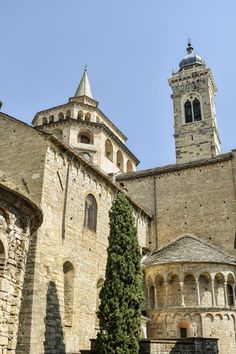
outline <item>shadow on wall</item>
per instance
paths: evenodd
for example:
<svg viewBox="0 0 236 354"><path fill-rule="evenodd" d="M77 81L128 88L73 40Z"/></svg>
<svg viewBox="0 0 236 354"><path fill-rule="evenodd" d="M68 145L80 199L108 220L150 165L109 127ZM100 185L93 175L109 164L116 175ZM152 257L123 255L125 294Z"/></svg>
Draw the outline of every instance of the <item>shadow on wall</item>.
<svg viewBox="0 0 236 354"><path fill-rule="evenodd" d="M60 307L57 292L56 286L54 282L50 281L48 286L46 304L45 328L44 354L66 354L65 348L63 331L62 326L60 311Z"/></svg>

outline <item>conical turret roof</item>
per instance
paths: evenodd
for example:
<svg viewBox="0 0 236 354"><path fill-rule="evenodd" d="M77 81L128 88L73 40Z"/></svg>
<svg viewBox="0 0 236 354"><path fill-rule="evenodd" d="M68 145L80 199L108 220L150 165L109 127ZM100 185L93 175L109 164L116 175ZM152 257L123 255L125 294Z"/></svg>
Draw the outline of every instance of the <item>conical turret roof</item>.
<svg viewBox="0 0 236 354"><path fill-rule="evenodd" d="M77 97L82 96L86 96L92 99L93 99L92 91L91 88L87 72L87 70L85 69L81 80L79 85L74 96Z"/></svg>

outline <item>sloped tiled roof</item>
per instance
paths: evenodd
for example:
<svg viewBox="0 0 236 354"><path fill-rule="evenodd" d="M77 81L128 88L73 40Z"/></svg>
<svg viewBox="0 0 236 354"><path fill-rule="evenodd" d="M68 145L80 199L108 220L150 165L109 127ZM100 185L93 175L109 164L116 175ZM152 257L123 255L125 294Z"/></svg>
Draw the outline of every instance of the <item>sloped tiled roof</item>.
<svg viewBox="0 0 236 354"><path fill-rule="evenodd" d="M236 265L236 261L228 255L195 236L189 235L185 235L166 246L160 249L155 251L143 259L143 265L145 266L159 264L175 263L184 262L198 262L202 263L207 262L232 264Z"/></svg>

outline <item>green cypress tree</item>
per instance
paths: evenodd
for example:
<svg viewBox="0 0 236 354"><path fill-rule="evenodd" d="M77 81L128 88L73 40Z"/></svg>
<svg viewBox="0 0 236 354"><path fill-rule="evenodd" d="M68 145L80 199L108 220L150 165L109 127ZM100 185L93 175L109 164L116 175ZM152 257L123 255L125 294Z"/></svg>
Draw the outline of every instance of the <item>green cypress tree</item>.
<svg viewBox="0 0 236 354"><path fill-rule="evenodd" d="M132 208L124 194L119 193L113 204L109 214L110 218L110 229L107 264L106 267L106 276L105 281L100 293L100 304L98 314L100 329L97 339L97 347L100 354L137 354L139 350L139 339L141 315L141 304L143 300L142 283L141 256L137 236L137 232L134 220Z"/></svg>

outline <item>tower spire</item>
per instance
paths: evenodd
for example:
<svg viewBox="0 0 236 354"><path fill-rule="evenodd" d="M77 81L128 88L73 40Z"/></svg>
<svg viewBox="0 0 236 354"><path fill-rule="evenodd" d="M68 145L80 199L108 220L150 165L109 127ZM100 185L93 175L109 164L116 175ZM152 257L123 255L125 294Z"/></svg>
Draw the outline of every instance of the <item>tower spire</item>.
<svg viewBox="0 0 236 354"><path fill-rule="evenodd" d="M78 87L75 93L74 97L85 96L86 96L93 99L93 97L91 88L87 72L87 65L85 65L84 70L84 72L82 78Z"/></svg>

